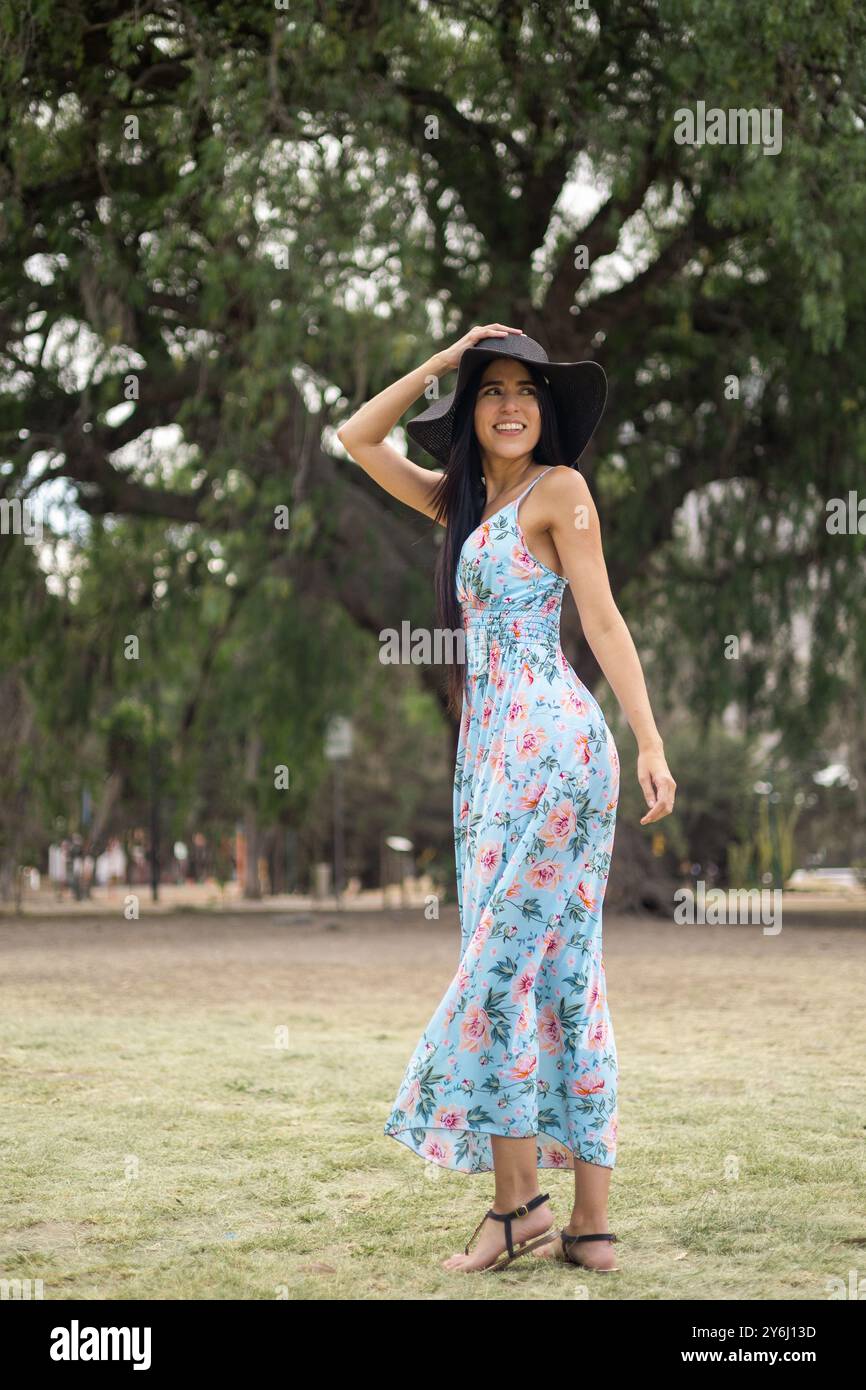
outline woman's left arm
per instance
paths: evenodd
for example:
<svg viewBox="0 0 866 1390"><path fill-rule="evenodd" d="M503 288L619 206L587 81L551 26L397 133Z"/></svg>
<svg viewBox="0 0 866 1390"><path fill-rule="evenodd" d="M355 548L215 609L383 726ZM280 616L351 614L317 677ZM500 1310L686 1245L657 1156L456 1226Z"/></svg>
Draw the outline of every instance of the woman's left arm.
<svg viewBox="0 0 866 1390"><path fill-rule="evenodd" d="M654 719L639 658L633 639L612 595L603 552L599 517L586 481L576 470L557 469L557 477L544 495L550 506L550 532L560 558L579 614L585 636L635 736L638 746L637 776L649 809L639 823L646 824L659 820L672 812L676 785L667 765L662 740Z"/></svg>

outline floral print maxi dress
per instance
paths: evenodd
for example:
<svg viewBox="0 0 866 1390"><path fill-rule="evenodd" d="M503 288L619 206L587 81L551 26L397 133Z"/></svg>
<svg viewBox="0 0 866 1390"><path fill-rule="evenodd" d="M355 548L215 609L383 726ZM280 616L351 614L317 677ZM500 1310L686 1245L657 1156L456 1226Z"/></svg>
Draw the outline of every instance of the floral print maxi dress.
<svg viewBox="0 0 866 1390"><path fill-rule="evenodd" d="M602 904L611 860L619 786L619 758L600 707L566 660L559 643L560 602L568 582L529 554L518 519L518 506L543 473L519 497L484 522L465 540L456 578L465 634L466 684L454 779L454 823L461 946L457 971L412 1055L383 1131L436 1165L464 1172L493 1170L491 1136L536 1137L538 1167L572 1169L575 1159L613 1168L616 1150L617 1054L608 1006L602 948Z"/></svg>

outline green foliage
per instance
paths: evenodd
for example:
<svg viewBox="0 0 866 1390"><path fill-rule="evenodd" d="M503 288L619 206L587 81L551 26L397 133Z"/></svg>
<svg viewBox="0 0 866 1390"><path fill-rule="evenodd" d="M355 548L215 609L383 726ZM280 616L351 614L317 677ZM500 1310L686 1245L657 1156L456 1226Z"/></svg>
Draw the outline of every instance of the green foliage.
<svg viewBox="0 0 866 1390"><path fill-rule="evenodd" d="M653 696L704 727L732 703L744 713L750 736L774 730L793 765L822 746L836 710L865 677L863 533L828 534L825 503L862 484L864 453L866 150L863 139L866 18L855 3L674 0L667 4L433 6L387 0L375 6L190 3L181 11L129 3L0 4L0 477L4 497L31 497L45 508L49 545L38 557L4 537L0 652L32 704L37 743L9 775L13 796L31 797L35 824L71 817L84 779L97 789L117 773L124 789L110 823L141 819L155 759L173 827L205 822L224 835L251 805L265 827L305 828L327 782L320 737L331 712L357 713L369 747L381 731L358 697L368 684L390 692L403 719L417 698L432 739L435 681L421 671L405 687L375 663L375 631L408 615L432 622L430 557L403 511L321 450L322 429L428 355L434 341L489 318L523 324L561 357L598 356L612 380L610 407L582 466L595 480L614 589L647 654ZM676 111L697 103L783 111L783 149L675 143ZM722 862L728 843L746 843L730 793L706 806L696 785L692 825L667 832ZM374 524L403 584L340 562ZM378 790L393 818L425 826L422 809L395 771ZM272 768L291 759L290 794L274 791ZM246 776L252 732L261 741L255 789ZM574 248L591 249L589 274L574 271ZM273 527L279 506L293 515L288 533ZM129 633L141 639L135 661L123 654Z"/></svg>
<svg viewBox="0 0 866 1390"><path fill-rule="evenodd" d="M732 887L781 887L796 867L810 857L819 841L823 805L813 778L815 759L806 753L790 759L779 742L772 751L762 747L761 740L728 731L716 720L699 727L690 723L679 724L666 740L666 756L678 786L674 814L659 824L673 866L700 864L699 877L715 876ZM637 822L646 809L640 787L625 767L618 816Z"/></svg>

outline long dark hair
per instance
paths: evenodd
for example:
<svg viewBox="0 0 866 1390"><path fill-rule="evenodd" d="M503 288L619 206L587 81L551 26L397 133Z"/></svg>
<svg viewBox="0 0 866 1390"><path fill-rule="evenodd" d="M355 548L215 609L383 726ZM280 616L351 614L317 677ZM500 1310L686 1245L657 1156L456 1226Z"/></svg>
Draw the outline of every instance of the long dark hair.
<svg viewBox="0 0 866 1390"><path fill-rule="evenodd" d="M474 410L483 372L488 363L482 362L470 378L457 403L451 439L450 455L442 479L433 495L437 524L443 517L447 519L435 574L437 620L440 630L463 633L462 615L456 592L456 573L462 548L467 538L479 525L486 501L480 450L474 428ZM564 464L555 406L548 382L540 370L527 362L527 368L536 385L541 421L540 438L533 451L533 460L547 467ZM458 717L461 713L465 679L465 662L458 660L450 664L448 675L448 710Z"/></svg>

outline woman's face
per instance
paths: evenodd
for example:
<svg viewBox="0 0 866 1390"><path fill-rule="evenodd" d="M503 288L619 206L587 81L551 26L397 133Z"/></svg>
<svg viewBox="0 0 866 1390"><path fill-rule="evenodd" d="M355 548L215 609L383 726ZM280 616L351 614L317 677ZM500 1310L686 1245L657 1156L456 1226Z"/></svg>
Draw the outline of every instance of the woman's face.
<svg viewBox="0 0 866 1390"><path fill-rule="evenodd" d="M541 437L541 415L536 386L524 362L509 358L498 358L490 361L483 371L475 405L474 426L482 456L495 456L508 461L515 461L532 452Z"/></svg>

